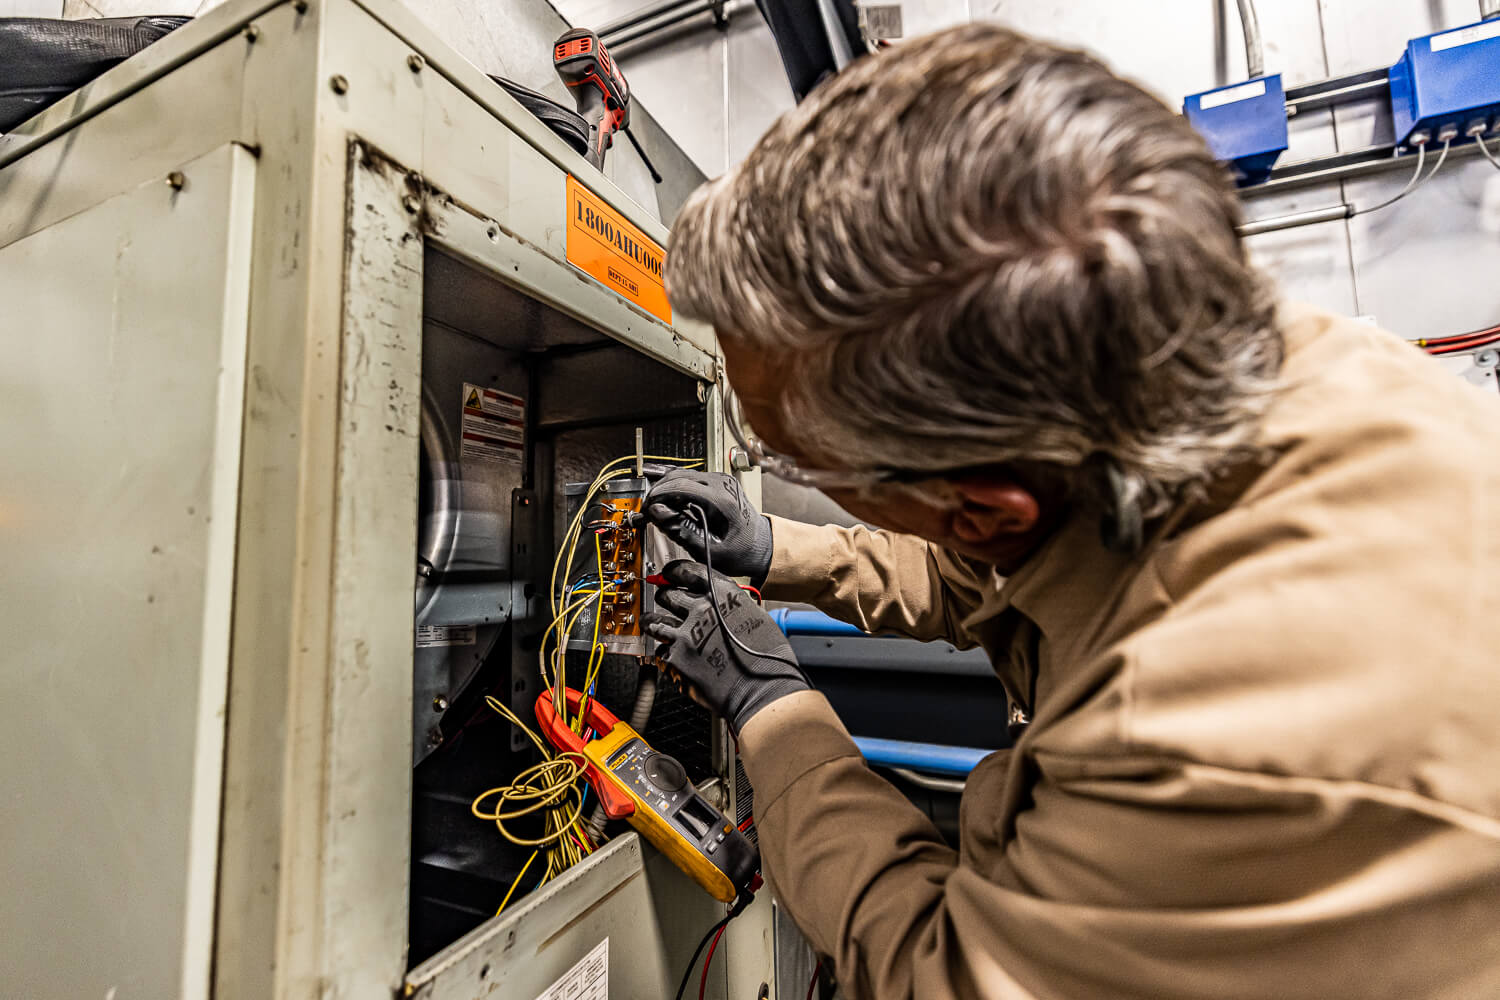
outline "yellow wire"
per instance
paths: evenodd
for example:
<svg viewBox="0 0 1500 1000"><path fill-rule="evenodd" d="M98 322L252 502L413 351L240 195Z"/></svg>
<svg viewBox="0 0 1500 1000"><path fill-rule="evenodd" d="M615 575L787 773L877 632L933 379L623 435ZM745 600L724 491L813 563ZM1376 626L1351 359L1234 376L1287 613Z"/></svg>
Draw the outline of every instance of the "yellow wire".
<svg viewBox="0 0 1500 1000"><path fill-rule="evenodd" d="M490 707L526 733L543 760L517 774L509 785L487 789L471 802L471 814L495 824L500 834L513 843L534 848L495 913L503 911L538 854L544 854L548 862L539 885L548 882L594 850L581 820L585 796L580 784L587 761L579 752L554 753L535 731L495 697L485 697ZM605 464L589 487L560 544L554 561L549 591L549 604L553 617L544 632L538 658L544 684L552 689L555 709L567 724L566 685L566 649L569 635L591 597L596 603L594 634L586 667L584 694L574 726L580 732L588 691L596 681L606 649L598 638L604 600L610 589L604 579L601 541L596 533L595 542L599 584L593 591L580 592L576 601L558 587L559 573L573 564L584 516L598 491L611 479L632 472L623 466L636 460L632 454ZM543 816L543 835L539 838L523 838L507 828L505 822L538 813ZM677 463L686 469L701 466L703 460L688 460L671 456L642 456L651 460ZM548 671L547 644L556 632L552 668ZM490 811L481 807L493 797L496 805Z"/></svg>
<svg viewBox="0 0 1500 1000"><path fill-rule="evenodd" d="M549 590L550 608L554 615L553 626L567 614L567 609L559 610L559 603L566 605L566 599L558 589L558 573L565 567L571 567L584 517L595 495L609 479L630 474L632 470L625 466L635 461L636 455L626 455L605 464L584 494L578 509L567 529L554 561ZM555 653L552 677L547 677L545 649L539 658L544 682L554 691L554 704L567 722L566 705L557 699L565 677L564 658ZM704 464L703 459L688 459L672 456L645 455L643 459L678 463L682 468L694 468ZM604 587L601 556L600 561L600 588ZM564 629L563 637L572 629Z"/></svg>
<svg viewBox="0 0 1500 1000"><path fill-rule="evenodd" d="M500 915L510 900L521 880L532 863L541 851L539 849L533 851L528 859L516 877L496 911L496 916Z"/></svg>
<svg viewBox="0 0 1500 1000"><path fill-rule="evenodd" d="M595 532L595 542L597 569L600 582L594 621L593 635L590 646L590 652L585 671L585 683L582 690L578 714L573 724L574 731L579 733L583 732L583 720L593 684L599 668L595 661L602 666L603 646L599 640L600 623L602 618L604 598L604 573L600 535Z"/></svg>

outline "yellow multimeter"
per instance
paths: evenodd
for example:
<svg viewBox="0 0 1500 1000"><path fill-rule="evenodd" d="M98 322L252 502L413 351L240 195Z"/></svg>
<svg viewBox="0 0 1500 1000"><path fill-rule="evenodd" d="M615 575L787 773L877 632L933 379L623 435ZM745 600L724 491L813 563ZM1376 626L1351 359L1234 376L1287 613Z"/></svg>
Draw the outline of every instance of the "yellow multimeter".
<svg viewBox="0 0 1500 1000"><path fill-rule="evenodd" d="M676 758L654 751L636 731L592 698L585 707L585 724L600 735L588 742L563 723L555 710L550 690L537 697L536 715L546 737L559 751L580 753L587 759L586 774L609 818L625 820L716 899L728 903L753 893L758 884L759 852L729 818L700 795ZM582 700L580 692L565 688L568 706L576 712Z"/></svg>

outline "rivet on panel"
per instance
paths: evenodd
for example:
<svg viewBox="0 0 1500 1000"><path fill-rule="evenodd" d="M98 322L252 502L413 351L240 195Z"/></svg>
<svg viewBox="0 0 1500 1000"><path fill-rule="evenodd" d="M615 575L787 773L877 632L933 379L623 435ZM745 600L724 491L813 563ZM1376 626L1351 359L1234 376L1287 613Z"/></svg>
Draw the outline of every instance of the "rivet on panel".
<svg viewBox="0 0 1500 1000"><path fill-rule="evenodd" d="M403 198L403 205L408 213L415 214L420 210L420 201L414 196L408 195Z"/></svg>
<svg viewBox="0 0 1500 1000"><path fill-rule="evenodd" d="M499 232L498 227L494 226L487 227L487 236L492 241L498 241Z"/></svg>
<svg viewBox="0 0 1500 1000"><path fill-rule="evenodd" d="M293 0L293 7L295 12L300 15L306 13L309 8L308 0Z"/></svg>
<svg viewBox="0 0 1500 1000"><path fill-rule="evenodd" d="M167 185L175 191L181 191L185 185L185 177L183 173L179 171L173 171L168 174L166 178Z"/></svg>
<svg viewBox="0 0 1500 1000"><path fill-rule="evenodd" d="M424 66L424 60L422 56L416 53L408 54L406 62L408 67L413 73L420 72Z"/></svg>
<svg viewBox="0 0 1500 1000"><path fill-rule="evenodd" d="M254 23L246 25L242 32L247 42L251 44L255 43L258 39L260 35L260 29Z"/></svg>
<svg viewBox="0 0 1500 1000"><path fill-rule="evenodd" d="M349 82L345 76L341 74L336 74L330 78L330 86L334 93L342 95L347 93L349 88Z"/></svg>

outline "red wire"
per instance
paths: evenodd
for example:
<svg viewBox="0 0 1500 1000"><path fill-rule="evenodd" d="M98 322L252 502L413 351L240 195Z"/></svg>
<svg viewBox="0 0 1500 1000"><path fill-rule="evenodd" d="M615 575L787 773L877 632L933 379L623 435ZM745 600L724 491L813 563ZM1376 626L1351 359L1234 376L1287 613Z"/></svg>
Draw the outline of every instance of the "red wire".
<svg viewBox="0 0 1500 1000"><path fill-rule="evenodd" d="M1500 334L1500 325L1454 335L1436 338L1424 339L1421 343L1425 346L1441 346L1445 344L1477 337L1485 337Z"/></svg>
<svg viewBox="0 0 1500 1000"><path fill-rule="evenodd" d="M822 967L822 960L820 959L815 967L806 996L806 1000L812 1000Z"/></svg>
<svg viewBox="0 0 1500 1000"><path fill-rule="evenodd" d="M704 961L700 981L699 1000L704 1000L706 989L706 983L710 964L717 945L728 925L727 923L718 930L711 943Z"/></svg>
<svg viewBox="0 0 1500 1000"><path fill-rule="evenodd" d="M1456 342L1429 344L1425 349L1431 354L1440 356L1446 354L1459 353L1490 345L1494 343L1500 342L1500 336L1490 336Z"/></svg>
<svg viewBox="0 0 1500 1000"><path fill-rule="evenodd" d="M740 589L752 593L758 603L763 603L763 598L760 591L755 587L745 584L740 584Z"/></svg>

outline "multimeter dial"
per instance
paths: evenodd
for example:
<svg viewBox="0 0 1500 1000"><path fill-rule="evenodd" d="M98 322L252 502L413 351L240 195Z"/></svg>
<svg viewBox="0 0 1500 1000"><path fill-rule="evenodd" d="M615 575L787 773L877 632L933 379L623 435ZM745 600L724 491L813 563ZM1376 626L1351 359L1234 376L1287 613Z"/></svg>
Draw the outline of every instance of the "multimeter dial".
<svg viewBox="0 0 1500 1000"><path fill-rule="evenodd" d="M679 790L688 783L687 774L681 765L673 758L660 754L652 754L645 763L644 771L647 778L661 789L671 792Z"/></svg>

